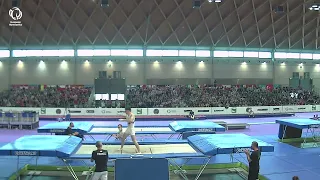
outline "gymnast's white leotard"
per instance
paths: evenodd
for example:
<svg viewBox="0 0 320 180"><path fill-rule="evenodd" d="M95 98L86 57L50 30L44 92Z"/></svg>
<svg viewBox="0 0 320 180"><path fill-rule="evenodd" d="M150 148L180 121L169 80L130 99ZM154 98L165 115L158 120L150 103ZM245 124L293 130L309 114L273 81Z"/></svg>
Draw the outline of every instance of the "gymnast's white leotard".
<svg viewBox="0 0 320 180"><path fill-rule="evenodd" d="M126 119L127 121L131 119L133 119L133 123L128 123L128 127L126 129L125 134L130 135L135 135L134 123L135 121L135 116L132 112L130 115L126 115Z"/></svg>

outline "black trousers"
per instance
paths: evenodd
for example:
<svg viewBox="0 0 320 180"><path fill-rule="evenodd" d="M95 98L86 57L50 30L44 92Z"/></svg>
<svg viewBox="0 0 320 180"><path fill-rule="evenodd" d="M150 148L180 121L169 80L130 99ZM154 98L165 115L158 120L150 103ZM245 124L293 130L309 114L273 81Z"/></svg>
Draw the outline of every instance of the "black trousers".
<svg viewBox="0 0 320 180"><path fill-rule="evenodd" d="M259 169L249 169L248 180L257 180L259 177Z"/></svg>
<svg viewBox="0 0 320 180"><path fill-rule="evenodd" d="M75 136L78 137L82 139L85 137L81 134L79 134Z"/></svg>

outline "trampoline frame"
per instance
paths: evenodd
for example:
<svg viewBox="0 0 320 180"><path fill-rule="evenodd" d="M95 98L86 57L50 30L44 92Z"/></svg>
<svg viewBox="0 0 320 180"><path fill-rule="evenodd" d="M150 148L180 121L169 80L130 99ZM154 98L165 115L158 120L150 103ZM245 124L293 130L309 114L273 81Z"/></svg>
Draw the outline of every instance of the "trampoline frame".
<svg viewBox="0 0 320 180"><path fill-rule="evenodd" d="M311 135L313 141L315 141L311 144L313 144L313 147L318 147L317 141L318 142L320 142L320 125L310 125L306 128L301 128L303 129L301 130L306 129L305 136L301 138L303 138L302 147L304 147L308 141ZM282 136L281 141L284 141L284 139L288 125L284 125L283 135ZM302 133L303 135L303 130Z"/></svg>
<svg viewBox="0 0 320 180"><path fill-rule="evenodd" d="M176 170L173 170L174 173L180 175L184 180L188 180L187 176L186 175L187 171L183 169L183 165L184 166L192 159L199 158L204 160L202 165L201 164L196 177L194 180L198 180L206 168L213 157L214 156L205 156L207 155L199 156L194 155L196 156L191 156L185 157L187 156L175 157L164 157L162 158L167 159L171 167L172 167ZM88 167L89 167L85 161L86 160L88 160L88 158L74 158L70 157L68 158L61 158L62 162L63 161L67 168L69 172L75 180L79 180L79 179L71 164L69 162L68 164L68 160L78 160ZM142 155L131 155L130 158L146 158ZM89 180L91 175L93 174L92 169L93 171L93 167L92 167L87 176L86 180ZM186 160L181 164L179 165L176 161L176 159L181 159ZM110 162L116 161L116 159L111 159ZM153 157L149 157L147 158L151 158Z"/></svg>

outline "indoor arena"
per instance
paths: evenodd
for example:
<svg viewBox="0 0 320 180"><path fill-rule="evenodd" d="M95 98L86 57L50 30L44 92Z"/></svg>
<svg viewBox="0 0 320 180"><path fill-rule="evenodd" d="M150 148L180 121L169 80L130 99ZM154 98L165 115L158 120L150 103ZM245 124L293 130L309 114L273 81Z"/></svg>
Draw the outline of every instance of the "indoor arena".
<svg viewBox="0 0 320 180"><path fill-rule="evenodd" d="M320 1L316 0L0 0L0 180L299 180L320 180L320 50L320 15Z"/></svg>

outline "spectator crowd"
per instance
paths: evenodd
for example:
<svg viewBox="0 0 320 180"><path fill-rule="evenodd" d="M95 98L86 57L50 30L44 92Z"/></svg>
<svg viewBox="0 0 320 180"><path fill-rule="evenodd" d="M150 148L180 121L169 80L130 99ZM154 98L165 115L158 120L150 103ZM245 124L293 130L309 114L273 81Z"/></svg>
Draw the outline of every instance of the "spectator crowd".
<svg viewBox="0 0 320 180"><path fill-rule="evenodd" d="M253 86L249 87L239 86L183 86L176 85L157 86L137 86L128 88L126 99L126 106L142 108L163 107L227 107L250 106L267 106L290 105L299 105L316 104L320 103L320 98L315 92L300 89L296 89L285 87L280 87L271 89ZM25 88L17 87L0 93L0 107L64 107L77 108L95 107L94 103L88 101L93 88L83 87L71 87L61 88L57 87L47 87L43 89L39 88ZM106 100L105 104L109 103ZM105 105L104 107L109 107Z"/></svg>
<svg viewBox="0 0 320 180"><path fill-rule="evenodd" d="M188 86L145 86L143 87L132 88L128 91L126 104L132 107L138 107L142 108L153 107L228 107L251 106L267 106L290 105L299 105L316 104L320 102L320 98L315 92L300 89L296 89L285 87L270 89L252 86L253 87L229 86L218 86L220 87L206 86L200 87L196 86L192 87Z"/></svg>
<svg viewBox="0 0 320 180"><path fill-rule="evenodd" d="M27 88L21 87L10 88L10 90L1 92L0 95L0 107L68 107L72 108L83 107L87 107L87 103L91 93L92 88L78 87L66 87L62 88L58 86L51 87L47 87L41 90L39 87L33 87L31 86Z"/></svg>

